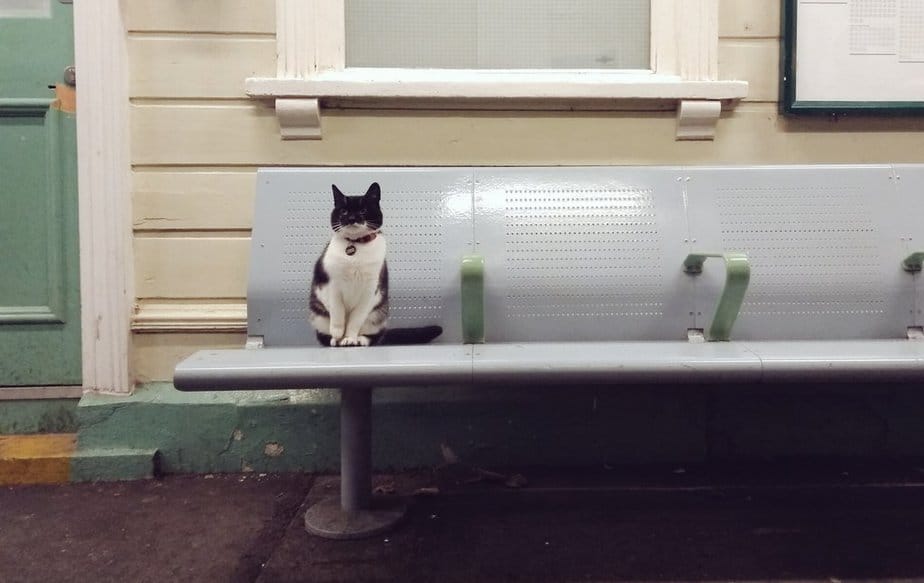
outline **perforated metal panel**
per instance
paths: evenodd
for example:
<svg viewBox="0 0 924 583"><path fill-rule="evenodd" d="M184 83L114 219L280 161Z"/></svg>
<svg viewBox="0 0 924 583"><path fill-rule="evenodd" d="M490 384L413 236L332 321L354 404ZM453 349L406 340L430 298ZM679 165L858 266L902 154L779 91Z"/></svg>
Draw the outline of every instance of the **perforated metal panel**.
<svg viewBox="0 0 924 583"><path fill-rule="evenodd" d="M438 323L446 329L441 342L460 342L458 260L473 249L486 257L486 324L488 341L586 340L680 340L688 327L707 328L725 277L721 262L707 262L704 274L695 278L682 273L679 264L689 251L745 251L752 259L752 283L733 340L900 338L908 325L924 323L924 281L901 270L898 261L924 243L922 227L924 168L917 166L890 167L800 166L796 167L681 168L351 169L266 169L259 172L249 304L250 334L263 335L268 345L313 344L313 332L304 317L312 264L329 238L330 184L335 182L348 193L361 194L373 180L382 184L392 286L392 327ZM275 197L284 197L283 204L261 204ZM472 225L472 196L479 214Z"/></svg>
<svg viewBox="0 0 924 583"><path fill-rule="evenodd" d="M472 174L470 169L364 169L261 169L258 173L250 275L248 291L248 329L250 335L264 336L265 346L291 346L315 344L314 332L307 320L307 305L314 264L331 237L330 214L333 204L331 185L335 184L347 195L362 195L373 181L382 187L383 233L387 238L388 252L390 311L389 328L435 324L443 325L444 333L438 342L461 342L459 284L460 258L471 250Z"/></svg>
<svg viewBox="0 0 924 583"><path fill-rule="evenodd" d="M904 246L906 211L899 202L889 166L851 167L804 166L800 167L717 168L690 168L685 179L691 235L697 251L740 251L749 254L752 268L751 284L731 339L825 339L902 338L910 322L912 306L912 280L900 267ZM722 264L708 265L697 281L696 306L700 327L707 327L724 280Z"/></svg>
<svg viewBox="0 0 924 583"><path fill-rule="evenodd" d="M486 256L486 337L488 341L621 340L655 340L684 339L688 326L692 324L692 280L680 270L686 253L683 199L676 168L524 168L520 169L475 169L475 230L478 249Z"/></svg>

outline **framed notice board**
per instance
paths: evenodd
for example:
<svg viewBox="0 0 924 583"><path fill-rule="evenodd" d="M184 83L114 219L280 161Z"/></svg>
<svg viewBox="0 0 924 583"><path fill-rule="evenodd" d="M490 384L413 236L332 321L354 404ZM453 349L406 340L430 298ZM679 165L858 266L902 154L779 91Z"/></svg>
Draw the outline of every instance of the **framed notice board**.
<svg viewBox="0 0 924 583"><path fill-rule="evenodd" d="M786 114L808 114L867 113L873 114L924 115L924 0L783 0L781 107Z"/></svg>

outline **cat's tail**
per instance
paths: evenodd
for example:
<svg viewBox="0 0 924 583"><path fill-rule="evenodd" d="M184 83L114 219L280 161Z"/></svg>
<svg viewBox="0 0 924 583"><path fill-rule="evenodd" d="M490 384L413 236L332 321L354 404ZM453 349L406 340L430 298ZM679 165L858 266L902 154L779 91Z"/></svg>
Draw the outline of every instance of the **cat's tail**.
<svg viewBox="0 0 924 583"><path fill-rule="evenodd" d="M430 342L442 334L443 330L441 326L433 325L429 326L408 328L392 328L386 329L384 335L377 344L384 345L395 345L424 344Z"/></svg>

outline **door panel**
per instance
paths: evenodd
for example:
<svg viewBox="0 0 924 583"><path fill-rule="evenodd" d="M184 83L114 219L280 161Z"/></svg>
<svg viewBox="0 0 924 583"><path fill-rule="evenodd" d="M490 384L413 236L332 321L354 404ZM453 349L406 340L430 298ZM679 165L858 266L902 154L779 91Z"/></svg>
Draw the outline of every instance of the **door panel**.
<svg viewBox="0 0 924 583"><path fill-rule="evenodd" d="M40 0L0 0L0 191L0 386L80 384L80 355L79 277L77 235L75 115L62 111L50 86L60 82L64 68L73 63L71 6L55 1L46 3ZM17 7L30 17L8 18ZM47 15L42 12L47 3Z"/></svg>

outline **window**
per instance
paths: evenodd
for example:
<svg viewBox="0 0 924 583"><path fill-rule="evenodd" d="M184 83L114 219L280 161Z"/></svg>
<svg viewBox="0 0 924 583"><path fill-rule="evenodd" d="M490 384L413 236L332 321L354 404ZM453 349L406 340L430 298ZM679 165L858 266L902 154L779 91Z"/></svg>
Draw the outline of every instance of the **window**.
<svg viewBox="0 0 924 583"><path fill-rule="evenodd" d="M626 69L645 70L650 68L650 0L502 0L348 0L345 5L345 67L377 67L463 69Z"/></svg>
<svg viewBox="0 0 924 583"><path fill-rule="evenodd" d="M718 0L395 0L277 0L277 77L248 79L246 89L253 98L274 100L284 139L320 139L320 106L325 102L345 103L401 101L403 107L457 106L461 100L473 107L496 100L513 109L522 102L579 108L585 105L614 109L654 102L662 110L665 102L677 106L679 139L711 139L723 103L732 104L747 95L747 82L717 80Z"/></svg>

